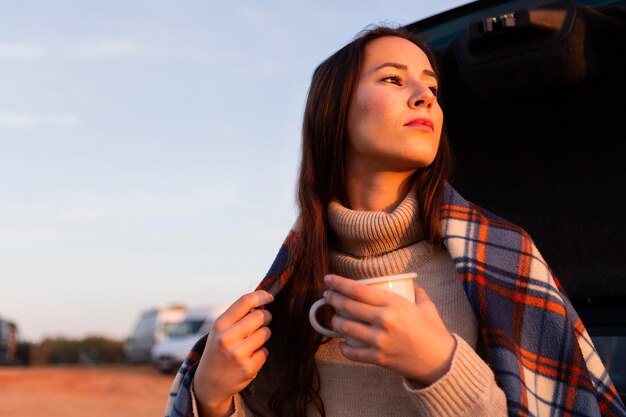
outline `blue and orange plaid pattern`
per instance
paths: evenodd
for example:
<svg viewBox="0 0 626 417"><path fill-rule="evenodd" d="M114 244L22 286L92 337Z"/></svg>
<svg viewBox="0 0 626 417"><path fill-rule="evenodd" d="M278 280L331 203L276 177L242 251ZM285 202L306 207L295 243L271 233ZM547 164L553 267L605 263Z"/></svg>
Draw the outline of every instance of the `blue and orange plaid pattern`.
<svg viewBox="0 0 626 417"><path fill-rule="evenodd" d="M492 369L498 384L506 394L509 416L526 417L561 416L583 417L589 416L626 417L626 410L581 321L528 234L518 227L463 199L449 184L445 190L441 224L445 244L458 271L468 298L476 316ZM188 417L192 415L191 382L206 341L206 336L196 344L181 367L174 381L167 404L166 417ZM297 236L291 231L268 273L258 287L275 294L281 289L290 275L288 268L290 252L297 244Z"/></svg>

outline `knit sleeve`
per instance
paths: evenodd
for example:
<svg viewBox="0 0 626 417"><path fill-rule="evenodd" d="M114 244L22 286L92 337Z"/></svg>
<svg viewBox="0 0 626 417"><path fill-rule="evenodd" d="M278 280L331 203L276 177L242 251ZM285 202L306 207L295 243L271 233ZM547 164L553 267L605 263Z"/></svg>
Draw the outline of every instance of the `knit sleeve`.
<svg viewBox="0 0 626 417"><path fill-rule="evenodd" d="M245 404L242 397L237 393L234 397L234 412L228 416L231 417L253 417L254 415L248 408ZM191 397L193 417L201 417L198 410L196 398L194 390L193 381L191 387Z"/></svg>
<svg viewBox="0 0 626 417"><path fill-rule="evenodd" d="M255 415L245 404L240 394L236 394L234 400L234 409L235 407L234 413L229 417L252 417Z"/></svg>
<svg viewBox="0 0 626 417"><path fill-rule="evenodd" d="M456 343L456 347L450 368L439 380L426 387L420 386L410 380L404 379L404 387L409 394L414 405L420 417L433 417L437 416L448 417L466 416L477 417L503 417L507 415L506 397L502 389L496 384L493 372L464 339L453 333Z"/></svg>

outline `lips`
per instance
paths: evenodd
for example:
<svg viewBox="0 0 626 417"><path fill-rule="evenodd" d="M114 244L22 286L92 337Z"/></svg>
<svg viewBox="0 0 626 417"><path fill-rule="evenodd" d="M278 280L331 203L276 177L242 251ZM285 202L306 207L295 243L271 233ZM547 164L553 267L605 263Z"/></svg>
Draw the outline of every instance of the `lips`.
<svg viewBox="0 0 626 417"><path fill-rule="evenodd" d="M434 131L434 126L431 120L426 118L416 118L404 124L404 126L409 127L413 127L418 128L423 130Z"/></svg>

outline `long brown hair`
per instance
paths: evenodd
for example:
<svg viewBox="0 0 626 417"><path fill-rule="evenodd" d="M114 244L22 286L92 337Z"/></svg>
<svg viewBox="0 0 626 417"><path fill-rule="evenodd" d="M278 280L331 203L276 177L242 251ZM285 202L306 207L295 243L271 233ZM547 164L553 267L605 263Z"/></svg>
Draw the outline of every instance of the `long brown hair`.
<svg viewBox="0 0 626 417"><path fill-rule="evenodd" d="M274 318L271 324L272 334L269 344L270 352L269 362L273 363L275 388L270 400L270 406L278 416L305 417L307 404L311 403L325 416L324 406L320 396L320 381L314 357L323 337L313 330L308 322L308 311L313 302L321 297L323 291L322 278L327 273L329 246L333 239L326 212L330 199L347 200L345 187L348 135L347 127L348 115L368 43L377 38L388 36L400 37L411 41L425 52L437 76L435 57L425 43L407 30L379 27L361 33L352 41L320 64L314 72L307 99L302 130L302 152L297 191L297 196L300 213L297 243L290 258L292 275L269 308ZM443 186L451 171L451 152L444 132L433 164L415 172L422 224L427 240L436 245L442 245L439 223Z"/></svg>

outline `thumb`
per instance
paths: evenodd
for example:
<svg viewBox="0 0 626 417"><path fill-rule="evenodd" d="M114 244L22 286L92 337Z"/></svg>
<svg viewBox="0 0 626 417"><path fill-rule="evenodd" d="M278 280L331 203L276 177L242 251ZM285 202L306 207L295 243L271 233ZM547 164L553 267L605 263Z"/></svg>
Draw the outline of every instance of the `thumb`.
<svg viewBox="0 0 626 417"><path fill-rule="evenodd" d="M415 303L418 304L426 301L430 301L430 299L428 295L424 289L422 287L415 283L413 283L414 287L415 297Z"/></svg>

